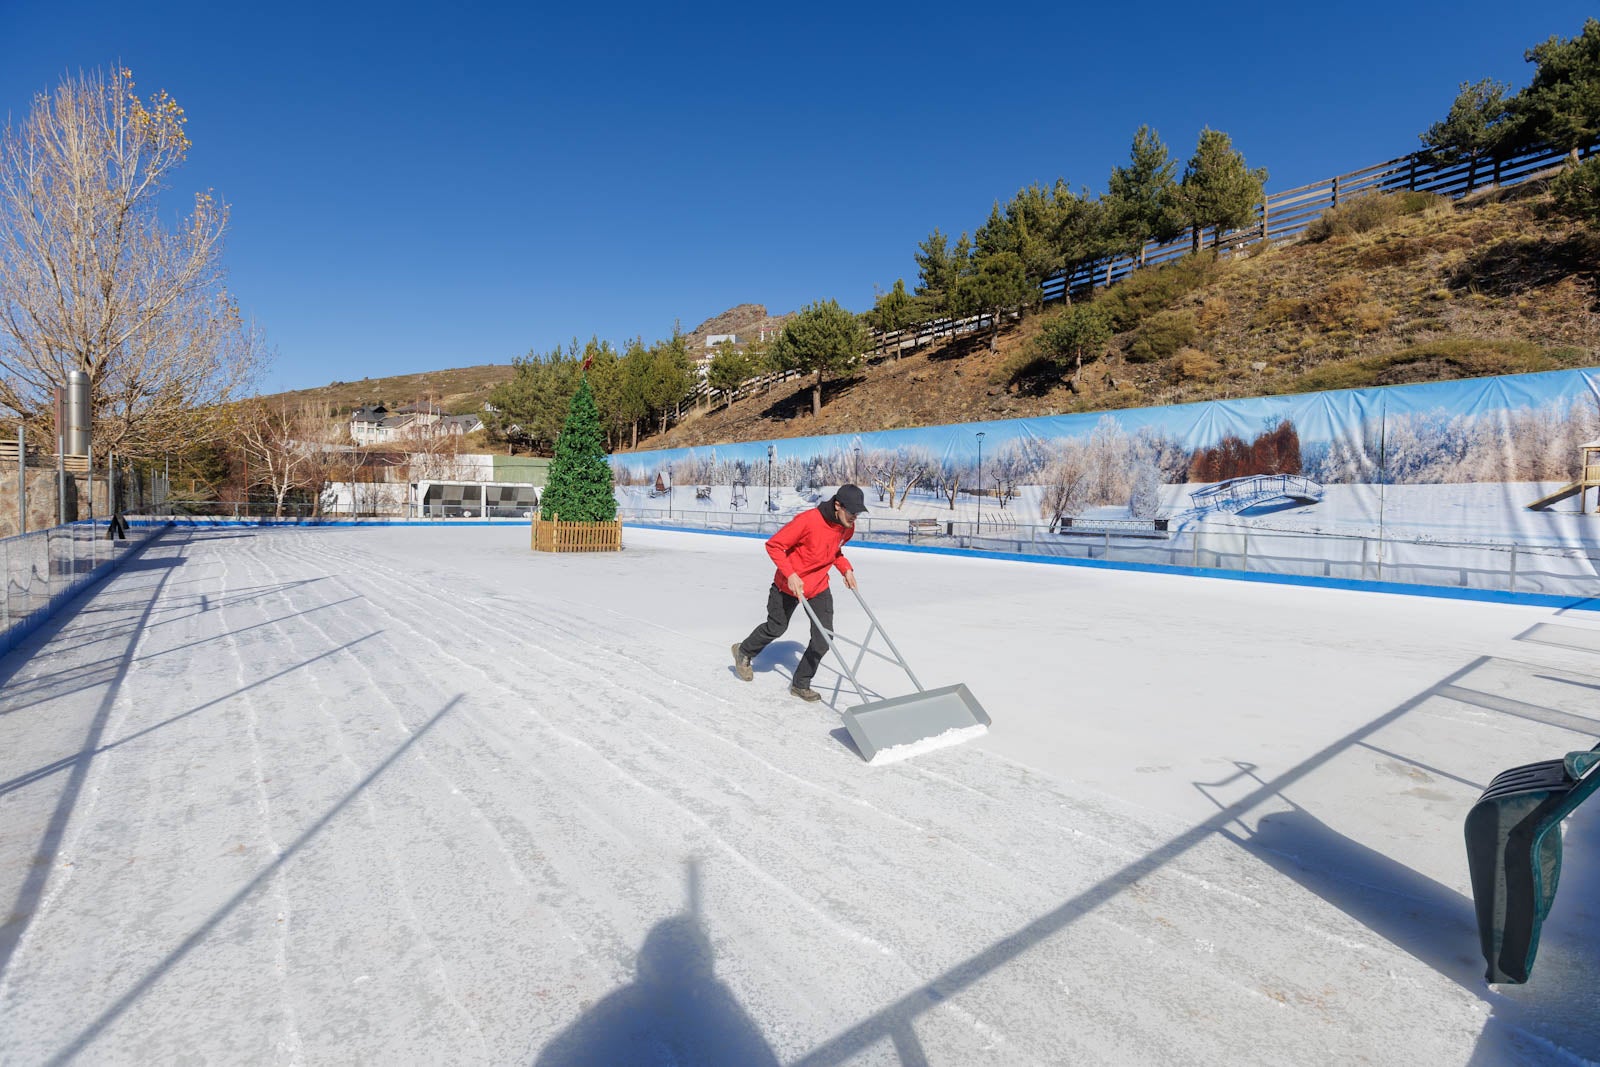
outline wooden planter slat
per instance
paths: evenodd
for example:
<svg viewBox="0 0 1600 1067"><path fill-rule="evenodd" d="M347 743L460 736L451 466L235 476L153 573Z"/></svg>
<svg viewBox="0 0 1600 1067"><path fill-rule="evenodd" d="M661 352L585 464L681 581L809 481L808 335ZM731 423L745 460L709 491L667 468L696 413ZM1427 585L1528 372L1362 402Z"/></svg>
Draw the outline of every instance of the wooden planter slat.
<svg viewBox="0 0 1600 1067"><path fill-rule="evenodd" d="M543 520L539 512L535 510L531 523L531 546L533 550L551 552L616 551L621 549L621 521L603 522L561 522L558 514L549 521Z"/></svg>

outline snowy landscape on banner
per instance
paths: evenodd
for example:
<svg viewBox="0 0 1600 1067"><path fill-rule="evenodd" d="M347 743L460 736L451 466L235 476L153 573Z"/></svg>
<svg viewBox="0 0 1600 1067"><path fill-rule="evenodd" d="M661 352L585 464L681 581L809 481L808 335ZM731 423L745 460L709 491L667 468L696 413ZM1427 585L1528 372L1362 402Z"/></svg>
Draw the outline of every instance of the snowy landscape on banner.
<svg viewBox="0 0 1600 1067"><path fill-rule="evenodd" d="M1581 446L1600 439L1600 371L1578 370L1348 391L1209 402L1189 405L621 454L611 457L622 506L692 518L697 509L763 511L791 512L814 503L847 480L867 486L874 516L971 520L981 510L991 522L1059 527L1064 519L1166 520L1168 530L1237 528L1432 541L1593 549L1597 542L1593 517L1578 514L1575 496L1538 511L1527 507L1580 478Z"/></svg>

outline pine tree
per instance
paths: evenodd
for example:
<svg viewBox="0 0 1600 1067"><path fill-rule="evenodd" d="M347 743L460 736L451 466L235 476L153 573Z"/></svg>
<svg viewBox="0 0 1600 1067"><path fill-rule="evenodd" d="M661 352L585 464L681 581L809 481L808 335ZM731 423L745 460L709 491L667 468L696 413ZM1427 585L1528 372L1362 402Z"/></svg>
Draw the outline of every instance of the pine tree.
<svg viewBox="0 0 1600 1067"><path fill-rule="evenodd" d="M1526 60L1537 65L1531 83L1510 101L1515 140L1525 145L1541 141L1568 152L1575 165L1580 150L1600 136L1600 20L1588 18L1581 34L1568 40L1554 36L1524 53Z"/></svg>
<svg viewBox="0 0 1600 1067"><path fill-rule="evenodd" d="M564 427L556 443L547 486L541 497L541 517L547 521L556 517L569 522L608 522L616 519L616 507L611 468L608 464L599 414L586 376L572 398Z"/></svg>
<svg viewBox="0 0 1600 1067"><path fill-rule="evenodd" d="M787 323L774 346L773 357L783 368L817 375L812 387L814 416L821 412L823 379L826 374L842 374L858 365L866 342L864 331L856 317L832 299L805 306Z"/></svg>
<svg viewBox="0 0 1600 1067"><path fill-rule="evenodd" d="M1184 221L1177 202L1178 187L1174 179L1176 162L1169 159L1168 151L1156 132L1142 125L1134 136L1128 166L1113 168L1108 185L1107 206L1109 229L1114 251L1133 256L1143 265L1149 240L1168 241L1182 233Z"/></svg>
<svg viewBox="0 0 1600 1067"><path fill-rule="evenodd" d="M1249 169L1240 153L1234 150L1227 134L1207 128L1202 131L1194 156L1190 159L1178 191L1178 201L1194 235L1194 250L1199 251L1200 234L1203 229L1213 228L1213 246L1218 246L1225 231L1246 226L1256 217L1256 206L1261 202L1267 174L1266 168Z"/></svg>
<svg viewBox="0 0 1600 1067"><path fill-rule="evenodd" d="M1421 136L1425 156L1436 163L1469 162L1467 191L1471 193L1477 182L1478 162L1487 159L1503 159L1511 152L1514 125L1511 121L1506 86L1489 78L1476 83L1463 83L1445 119L1432 125Z"/></svg>

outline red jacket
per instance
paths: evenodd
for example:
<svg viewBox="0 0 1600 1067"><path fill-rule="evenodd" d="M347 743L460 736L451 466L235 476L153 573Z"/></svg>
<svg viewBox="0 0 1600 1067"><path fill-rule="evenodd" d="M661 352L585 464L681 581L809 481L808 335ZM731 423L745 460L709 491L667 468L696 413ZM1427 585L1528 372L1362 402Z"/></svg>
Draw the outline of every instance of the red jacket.
<svg viewBox="0 0 1600 1067"><path fill-rule="evenodd" d="M841 553L842 546L853 536L853 528L832 521L824 516L822 507L800 513L766 542L766 550L778 569L773 583L782 591L788 594L788 576L798 572L803 578L805 598L809 599L828 589L830 567L836 565L841 573L852 571L852 565Z"/></svg>

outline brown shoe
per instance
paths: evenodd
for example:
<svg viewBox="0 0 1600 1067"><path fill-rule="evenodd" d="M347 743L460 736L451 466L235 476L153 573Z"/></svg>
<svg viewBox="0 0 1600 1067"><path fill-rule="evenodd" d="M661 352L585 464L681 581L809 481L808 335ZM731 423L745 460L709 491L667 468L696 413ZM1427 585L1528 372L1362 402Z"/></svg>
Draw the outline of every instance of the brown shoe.
<svg viewBox="0 0 1600 1067"><path fill-rule="evenodd" d="M793 695L808 702L821 701L821 695L808 686L791 685L789 692Z"/></svg>
<svg viewBox="0 0 1600 1067"><path fill-rule="evenodd" d="M734 672L740 679L747 682L752 681L753 677L752 662L749 656L743 655L740 644L733 644L732 651Z"/></svg>

